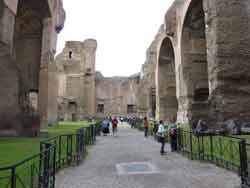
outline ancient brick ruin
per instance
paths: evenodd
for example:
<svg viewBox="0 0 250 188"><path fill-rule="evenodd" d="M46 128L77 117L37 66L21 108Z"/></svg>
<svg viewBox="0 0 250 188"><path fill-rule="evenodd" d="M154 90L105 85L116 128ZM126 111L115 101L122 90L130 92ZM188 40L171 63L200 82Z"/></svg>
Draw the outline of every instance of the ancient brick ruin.
<svg viewBox="0 0 250 188"><path fill-rule="evenodd" d="M142 69L139 75L126 78L114 77L116 78L105 78L97 73L95 86L96 90L95 108L95 112L103 112L103 115L110 115L114 113L127 116L128 108L137 115L154 117L158 120L171 121L176 121L180 123L185 123L196 124L201 119L205 121L212 127L220 127L225 121L234 120L239 123L250 122L250 97L249 78L250 74L249 69L250 29L249 0L176 0L168 10L165 15L165 20L148 49L146 55L146 62L142 65Z"/></svg>
<svg viewBox="0 0 250 188"><path fill-rule="evenodd" d="M41 0L37 1L31 0L0 0L0 71L1 69L0 82L1 87L0 94L0 135L36 135L38 132L42 123L46 124L49 120L49 115L52 108L48 107L51 81L50 66L52 66L55 52L57 35L63 27L65 15L61 0ZM54 117L55 121L58 118Z"/></svg>
<svg viewBox="0 0 250 188"><path fill-rule="evenodd" d="M154 116L152 107L155 107L155 86L153 85L154 81L154 64L148 60L143 66L141 72L128 77L103 77L101 73L95 71L95 58L97 47L97 42L93 39L88 39L83 42L75 41L67 41L62 53L57 56L56 60L58 80L59 82L58 87L59 91L58 102L58 117L62 120L78 120L86 118L96 117L100 118L110 116L144 116L148 114L151 118ZM150 59L151 55L148 55L148 59Z"/></svg>
<svg viewBox="0 0 250 188"><path fill-rule="evenodd" d="M250 16L249 11L250 1L246 0L176 0L167 12L165 16L164 31L162 38L158 42L158 57L156 69L157 81L157 99L159 107L157 111L157 117L166 120L176 118L178 122L184 123L188 122L193 124L200 119L207 121L211 127L217 127L227 120L233 119L241 123L250 121L250 94L249 79L250 73L249 69L250 41Z"/></svg>
<svg viewBox="0 0 250 188"><path fill-rule="evenodd" d="M0 0L0 67L1 71L0 80L1 87L0 94L0 135L35 135L41 126L45 126L58 120L76 120L88 117L101 117L113 115L132 116L147 116L161 120L195 124L199 119L203 119L212 127L220 127L226 120L234 120L240 123L250 122L250 65L249 61L250 57L250 0L176 0L166 13L164 22L146 52L146 61L142 66L140 73L127 77L104 78L101 73L95 71L95 58L98 42L91 38L83 42L75 41L67 42L62 53L58 55L55 63L54 58L56 46L57 35L63 27L65 16L61 0L4 0Z"/></svg>
<svg viewBox="0 0 250 188"><path fill-rule="evenodd" d="M65 46L62 53L57 56L56 59L57 68L59 85L58 107L59 119L64 120L75 120L82 119L88 117L94 117L96 109L95 108L96 104L95 97L96 90L95 79L95 55L97 47L97 42L92 39L88 39L83 42L73 41L68 41Z"/></svg>

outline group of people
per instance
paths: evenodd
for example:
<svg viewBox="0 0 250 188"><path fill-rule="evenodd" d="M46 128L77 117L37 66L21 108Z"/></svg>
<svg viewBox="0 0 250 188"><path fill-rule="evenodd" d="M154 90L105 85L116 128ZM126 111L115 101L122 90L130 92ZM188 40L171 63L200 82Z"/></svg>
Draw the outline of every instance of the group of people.
<svg viewBox="0 0 250 188"><path fill-rule="evenodd" d="M175 124L174 123L168 124L166 129L162 120L160 120L158 125L157 121L154 121L153 124L153 133L155 138L161 145L160 152L162 156L165 152L164 150L165 146L166 138L168 135L170 139L171 151L176 151L177 149L177 128ZM145 138L149 136L148 135L149 127L147 117L144 117L143 122L144 130L144 134Z"/></svg>
<svg viewBox="0 0 250 188"><path fill-rule="evenodd" d="M105 118L102 122L101 127L103 135L104 136L108 136L106 135L110 134L110 126L112 126L112 134L113 136L117 136L118 120L116 117L111 118L110 116L109 118Z"/></svg>

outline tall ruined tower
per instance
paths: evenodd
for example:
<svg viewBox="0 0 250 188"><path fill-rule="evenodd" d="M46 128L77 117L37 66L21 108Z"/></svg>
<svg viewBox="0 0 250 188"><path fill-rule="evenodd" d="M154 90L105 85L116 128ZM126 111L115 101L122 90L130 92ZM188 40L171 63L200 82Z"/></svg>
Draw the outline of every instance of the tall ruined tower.
<svg viewBox="0 0 250 188"><path fill-rule="evenodd" d="M74 120L81 119L87 117L93 117L95 114L95 99L96 101L95 92L95 57L97 46L97 41L93 39L89 39L83 42L75 41L67 41L65 47L62 53L58 55L56 60L57 64L58 74L59 87L58 96L59 118L66 120Z"/></svg>

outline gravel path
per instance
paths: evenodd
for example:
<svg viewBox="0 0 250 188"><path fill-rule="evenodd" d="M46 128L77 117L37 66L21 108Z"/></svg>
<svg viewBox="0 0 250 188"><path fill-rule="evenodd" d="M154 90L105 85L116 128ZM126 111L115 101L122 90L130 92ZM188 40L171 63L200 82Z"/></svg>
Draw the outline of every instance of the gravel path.
<svg viewBox="0 0 250 188"><path fill-rule="evenodd" d="M118 137L115 138L111 136L102 137L98 137L96 145L90 149L89 154L85 161L79 166L66 169L60 172L56 178L56 188L240 188L240 178L234 173L217 167L213 165L196 161L191 161L178 154L169 152L162 157L159 152L160 145L151 138L143 139L143 133L136 130L130 129L125 125L119 127ZM153 172L145 173L141 171L149 169L139 166L135 167L127 167L123 173L117 170L117 166L122 167L118 164L129 163L135 164L133 162L148 162L155 168ZM127 171L134 173L135 174L126 174ZM134 172L138 169L141 173ZM170 146L166 146L168 151Z"/></svg>

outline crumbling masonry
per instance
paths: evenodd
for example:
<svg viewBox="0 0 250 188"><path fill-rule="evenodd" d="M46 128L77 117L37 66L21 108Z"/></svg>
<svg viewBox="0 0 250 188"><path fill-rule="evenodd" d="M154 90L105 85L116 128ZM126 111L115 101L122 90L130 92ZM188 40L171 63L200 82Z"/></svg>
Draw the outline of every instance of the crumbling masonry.
<svg viewBox="0 0 250 188"><path fill-rule="evenodd" d="M148 105L150 104L149 95L148 80L154 78L153 73L152 63L146 62L142 69L142 73L135 74L129 77L103 77L101 73L95 71L95 59L97 47L97 42L93 39L88 39L83 42L75 41L67 41L64 50L58 55L56 59L58 82L58 116L60 120L78 120L86 118L96 117L100 118L110 116L145 116L148 112ZM154 93L154 99L155 97L155 91Z"/></svg>
<svg viewBox="0 0 250 188"><path fill-rule="evenodd" d="M0 135L10 135L14 136L21 135L37 135L41 124L46 124L50 121L54 121L58 118L55 112L56 106L52 99L54 90L51 89L54 80L53 67L53 62L56 46L57 35L63 27L65 15L61 0L41 0L37 1L31 0L0 0L0 71L1 69L0 82L1 87L0 94Z"/></svg>
<svg viewBox="0 0 250 188"><path fill-rule="evenodd" d="M61 0L0 0L0 86L0 135L36 135L40 127L61 119L68 120L82 119L88 117L101 117L113 115L132 116L147 116L161 120L195 124L199 119L203 119L212 127L219 127L227 120L234 120L240 123L250 122L250 34L250 0L176 0L166 13L164 22L159 31L147 50L146 61L142 66L141 72L130 77L119 77L105 78L99 73L95 71L95 54L97 47L97 42L93 39L89 39L83 42L73 41L67 42L64 50L58 57L55 64L54 59L57 35L63 27L65 16Z"/></svg>
<svg viewBox="0 0 250 188"><path fill-rule="evenodd" d="M75 41L68 41L65 46L62 53L59 54L56 59L57 68L59 85L58 92L58 114L60 120L76 120L95 116L96 108L96 101L95 68L95 55L97 47L97 42L93 39L88 39L83 42Z"/></svg>
<svg viewBox="0 0 250 188"><path fill-rule="evenodd" d="M156 68L157 114L158 119L170 120L177 119L177 122L194 124L197 120L201 119L205 120L213 127L218 127L224 122L228 120L233 119L241 123L246 122L250 122L250 87L249 83L250 77L250 11L250 0L176 0L167 12L165 16L164 31L161 35L161 40L158 40Z"/></svg>

